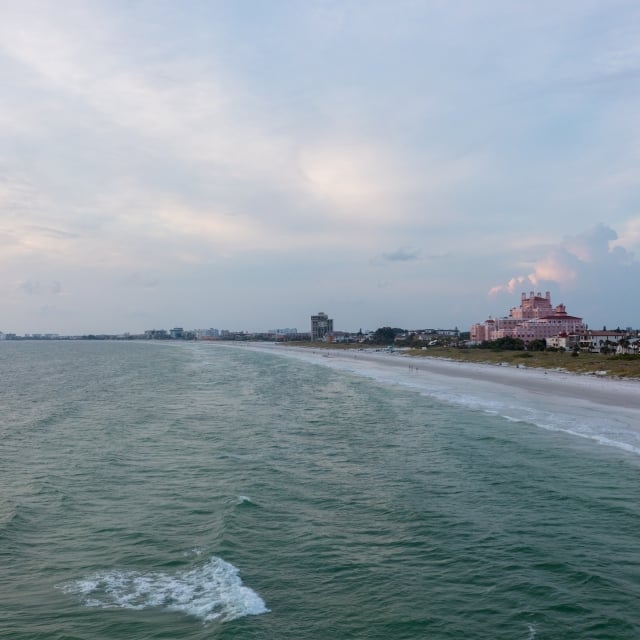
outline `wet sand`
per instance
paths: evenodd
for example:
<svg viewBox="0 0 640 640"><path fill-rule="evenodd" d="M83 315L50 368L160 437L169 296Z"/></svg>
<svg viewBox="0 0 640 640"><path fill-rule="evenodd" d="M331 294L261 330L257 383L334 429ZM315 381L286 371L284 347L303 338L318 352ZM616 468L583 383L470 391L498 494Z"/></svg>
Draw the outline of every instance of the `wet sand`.
<svg viewBox="0 0 640 640"><path fill-rule="evenodd" d="M288 351L292 355L317 360L320 364L324 358L330 358L335 361L355 364L359 362L409 371L416 373L421 371L437 375L474 380L503 386L508 394L508 387L516 387L543 396L553 396L557 398L577 399L586 402L618 408L640 410L640 381L614 379L593 375L586 375L550 370L505 365L470 363L430 357L418 357L406 355L401 352L387 352L371 350L354 350L344 351L285 346L281 345L264 345L267 350Z"/></svg>

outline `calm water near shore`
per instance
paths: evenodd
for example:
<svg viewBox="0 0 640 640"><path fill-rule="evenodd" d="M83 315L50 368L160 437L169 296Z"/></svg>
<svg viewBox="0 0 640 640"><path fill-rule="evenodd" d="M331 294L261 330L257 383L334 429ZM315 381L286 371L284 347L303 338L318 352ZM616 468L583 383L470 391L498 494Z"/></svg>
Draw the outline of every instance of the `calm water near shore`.
<svg viewBox="0 0 640 640"><path fill-rule="evenodd" d="M433 394L399 384L272 353L191 343L24 342L0 344L0 637L15 640L64 639L387 639L637 639L640 635L640 455L634 447L602 446L603 439L581 437L582 412L557 414L553 429L543 428L524 410L517 420L488 410L494 400L464 404L452 381L443 379ZM617 428L614 407L605 434L611 441ZM587 427L597 432L599 418Z"/></svg>

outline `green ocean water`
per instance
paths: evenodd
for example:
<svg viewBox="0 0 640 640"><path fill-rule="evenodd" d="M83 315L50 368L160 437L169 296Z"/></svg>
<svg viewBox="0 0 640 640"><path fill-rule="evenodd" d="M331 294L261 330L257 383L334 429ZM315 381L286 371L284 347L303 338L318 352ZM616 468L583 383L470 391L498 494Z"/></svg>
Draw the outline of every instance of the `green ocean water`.
<svg viewBox="0 0 640 640"><path fill-rule="evenodd" d="M640 638L640 455L569 434L457 405L408 389L319 365L270 354L204 344L77 342L0 342L0 637L14 640L59 639L428 639L635 639Z"/></svg>

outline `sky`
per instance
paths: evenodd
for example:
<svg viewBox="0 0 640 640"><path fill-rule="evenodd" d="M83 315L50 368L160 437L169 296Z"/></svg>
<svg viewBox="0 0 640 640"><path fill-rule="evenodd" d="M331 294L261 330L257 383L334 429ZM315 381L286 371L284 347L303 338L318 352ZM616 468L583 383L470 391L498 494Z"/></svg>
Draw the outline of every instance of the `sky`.
<svg viewBox="0 0 640 640"><path fill-rule="evenodd" d="M483 0L185 0L72 0L40 2L0 0L0 332L117 333L176 327L258 331L289 327L308 332L310 315L326 311L339 331L382 327L468 329L472 323L507 314L525 291L550 291L553 304L563 303L592 327L640 326L640 4L635 0Z"/></svg>

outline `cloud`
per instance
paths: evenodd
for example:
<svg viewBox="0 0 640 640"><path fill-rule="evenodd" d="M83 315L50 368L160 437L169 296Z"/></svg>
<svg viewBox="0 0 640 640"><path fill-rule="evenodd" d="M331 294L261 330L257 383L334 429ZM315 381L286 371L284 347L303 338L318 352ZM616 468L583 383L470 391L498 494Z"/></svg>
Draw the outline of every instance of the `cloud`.
<svg viewBox="0 0 640 640"><path fill-rule="evenodd" d="M554 282L564 285L570 285L577 279L576 257L578 261L581 259L565 249L561 248L553 251L534 265L534 271L526 277L532 285L537 286L544 282Z"/></svg>
<svg viewBox="0 0 640 640"><path fill-rule="evenodd" d="M527 281L530 281L528 277L524 276L517 276L512 278L504 285L497 285L492 287L489 291L489 295L492 296L504 291L509 293L513 293L517 290L518 286Z"/></svg>
<svg viewBox="0 0 640 640"><path fill-rule="evenodd" d="M576 236L565 238L562 244L562 248L569 254L574 256L580 261L586 263L590 263L603 260L612 252L611 245L618 237L616 232L610 227L603 224L599 224L592 229Z"/></svg>
<svg viewBox="0 0 640 640"><path fill-rule="evenodd" d="M59 229L48 227L37 226L33 225L26 228L38 234L52 238L57 239L75 239L79 237L77 233L70 232Z"/></svg>
<svg viewBox="0 0 640 640"><path fill-rule="evenodd" d="M344 219L345 212L369 224L389 219L389 202L393 195L401 192L403 188L407 188L407 174L403 174L394 164L390 155L382 148L370 143L356 142L344 142L337 144L305 144L299 155L300 168L310 194L321 202L328 202L335 211L335 215Z"/></svg>
<svg viewBox="0 0 640 640"><path fill-rule="evenodd" d="M150 276L135 272L128 275L122 279L123 286L127 287L149 289L155 288L161 283L158 277Z"/></svg>
<svg viewBox="0 0 640 640"><path fill-rule="evenodd" d="M636 104L639 84L632 81L640 65L636 5L630 0L605 8L594 2L523 4L462 0L459 6L403 0L393 3L332 0L315 3L267 3L250 11L241 4L186 2L186 11L171 4L65 1L63 13L55 3L25 0L7 4L0 20L0 74L4 80L0 110L0 256L3 323L26 329L34 319L36 305L53 301L58 279L59 329L82 326L87 331L127 329L130 321L208 324L224 313L238 328L272 313L269 325L295 326L309 306L327 309L344 324L368 324L362 314L408 313L407 324L464 322L489 306L485 284L506 281L492 289L493 296L547 283L576 295L596 292L605 309L614 290L623 301L638 269L632 251L640 252L640 219L637 207L640 125ZM397 276L382 297L375 286L382 273ZM611 224L578 235L603 217Z"/></svg>
<svg viewBox="0 0 640 640"><path fill-rule="evenodd" d="M586 274L592 275L599 270L603 274L608 274L617 269L623 270L634 263L633 254L617 244L618 236L613 228L600 223L590 230L575 236L568 236L557 246L551 248L546 255L534 262L532 272L512 277L506 284L493 286L488 293L493 296L501 292L514 293L520 284L537 286L547 283L553 283L566 288L589 284L584 282Z"/></svg>
<svg viewBox="0 0 640 640"><path fill-rule="evenodd" d="M42 284L40 281L30 279L20 283L18 289L19 291L29 296L40 295L45 295L49 294L54 295L59 295L62 291L62 285L57 281Z"/></svg>
<svg viewBox="0 0 640 640"><path fill-rule="evenodd" d="M628 220L625 224L617 239L613 240L610 245L613 247L621 247L628 251L635 250L640 250L640 216Z"/></svg>
<svg viewBox="0 0 640 640"><path fill-rule="evenodd" d="M382 254L382 258L387 261L392 262L407 262L417 260L419 257L421 252L420 249L414 249L403 247L392 252L384 253Z"/></svg>
<svg viewBox="0 0 640 640"><path fill-rule="evenodd" d="M640 263L632 252L619 245L618 233L611 227L603 224L599 224L589 230L574 236L567 236L558 245L550 247L545 255L535 261L531 272L512 277L506 284L493 286L489 292L490 296L515 293L519 289L524 290L530 286L556 290L571 298L572 303L578 307L576 313L596 320L596 323L608 322L628 326L637 321L636 285L640 280ZM616 317L607 317L614 312Z"/></svg>

